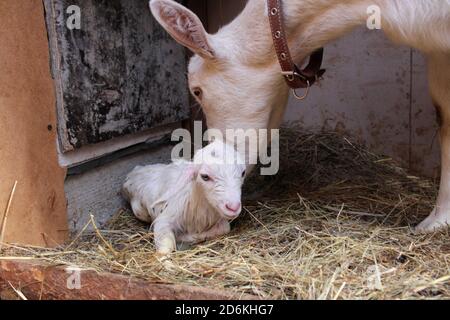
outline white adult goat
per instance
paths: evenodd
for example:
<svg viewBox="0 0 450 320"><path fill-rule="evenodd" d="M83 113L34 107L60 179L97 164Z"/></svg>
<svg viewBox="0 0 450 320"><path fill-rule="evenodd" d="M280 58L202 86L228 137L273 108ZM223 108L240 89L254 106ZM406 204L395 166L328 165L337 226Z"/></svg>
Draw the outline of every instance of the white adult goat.
<svg viewBox="0 0 450 320"><path fill-rule="evenodd" d="M181 160L166 165L160 164L135 168L127 177L123 187L123 194L130 203L134 214L139 220L153 224L156 248L159 253L167 254L175 250L177 241L187 243L197 243L223 235L231 231L229 221L235 219L241 213L241 189L245 176L245 164L239 154L235 151L234 147L217 140L197 152L192 162Z"/></svg>
<svg viewBox="0 0 450 320"><path fill-rule="evenodd" d="M288 88L281 74L274 50L267 13L266 0L249 0L245 9L234 21L214 35L207 34L198 17L186 8L171 0L151 0L150 5L153 14L163 27L180 43L196 53L189 64L189 82L191 91L203 107L209 127L224 131L228 129L266 129L278 128L282 120L288 96ZM450 224L450 0L283 0L286 28L292 54L296 62L301 62L315 50L351 31L356 26L365 25L368 18L367 9L375 4L380 8L382 15L382 26L387 35L395 41L414 47L425 53L428 58L430 87L432 96L441 119L442 169L440 190L436 206L430 216L417 227L418 231L431 231Z"/></svg>

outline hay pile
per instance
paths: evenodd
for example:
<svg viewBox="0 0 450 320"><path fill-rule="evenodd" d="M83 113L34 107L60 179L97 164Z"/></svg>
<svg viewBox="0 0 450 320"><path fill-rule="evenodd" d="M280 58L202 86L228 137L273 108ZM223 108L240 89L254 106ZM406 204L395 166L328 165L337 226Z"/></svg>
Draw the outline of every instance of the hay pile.
<svg viewBox="0 0 450 320"><path fill-rule="evenodd" d="M247 199L243 216L236 221L230 235L172 255L169 263L160 261L155 254L151 235L147 231L148 227L136 221L127 209L119 212L104 229L83 233L67 246L53 250L10 247L1 254L39 257L53 264L68 264L101 271L109 271L165 283L181 283L229 290L238 294L247 293L265 298L286 299L369 299L450 298L450 238L447 231L429 235L414 235L411 228L431 211L437 189L436 183L409 175L388 158L374 155L334 133L306 134L294 129L284 129L282 133L281 170L276 177L251 177L246 186Z"/></svg>

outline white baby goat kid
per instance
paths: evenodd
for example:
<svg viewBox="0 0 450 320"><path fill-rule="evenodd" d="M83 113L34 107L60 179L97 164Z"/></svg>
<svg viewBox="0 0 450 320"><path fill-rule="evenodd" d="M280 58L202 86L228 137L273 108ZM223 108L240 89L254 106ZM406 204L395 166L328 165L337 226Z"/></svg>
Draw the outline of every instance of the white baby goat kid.
<svg viewBox="0 0 450 320"><path fill-rule="evenodd" d="M217 237L230 231L230 220L237 218L241 211L241 189L245 176L245 163L233 147L220 141L216 141L197 152L192 162L181 160L166 165L160 164L135 168L127 177L123 187L123 194L130 203L134 214L141 221L152 223L155 239L155 243L158 253L167 254L175 250L177 242L196 243Z"/></svg>

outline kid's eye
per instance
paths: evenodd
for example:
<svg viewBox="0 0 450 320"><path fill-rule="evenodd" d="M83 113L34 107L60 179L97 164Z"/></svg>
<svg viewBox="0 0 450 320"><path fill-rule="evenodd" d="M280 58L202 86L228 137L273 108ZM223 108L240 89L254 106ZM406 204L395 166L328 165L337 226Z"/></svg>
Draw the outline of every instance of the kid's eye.
<svg viewBox="0 0 450 320"><path fill-rule="evenodd" d="M244 170L242 174L242 178L245 177L246 171Z"/></svg>
<svg viewBox="0 0 450 320"><path fill-rule="evenodd" d="M202 174L201 176L202 180L204 180L206 182L211 180L211 178L206 174Z"/></svg>

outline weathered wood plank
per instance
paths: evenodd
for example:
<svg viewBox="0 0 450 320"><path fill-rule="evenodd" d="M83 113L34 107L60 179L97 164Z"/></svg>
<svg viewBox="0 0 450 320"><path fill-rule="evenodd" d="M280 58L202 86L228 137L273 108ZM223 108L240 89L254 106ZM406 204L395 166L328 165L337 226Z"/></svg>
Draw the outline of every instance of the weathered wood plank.
<svg viewBox="0 0 450 320"><path fill-rule="evenodd" d="M92 144L155 127L188 119L190 114L186 74L186 56L184 48L176 44L170 37L155 21L148 8L148 1L104 0L45 0L46 16L49 34L53 73L55 80L61 149L65 152L87 145ZM71 30L65 25L70 14L66 13L67 7L77 5L81 11L81 30Z"/></svg>
<svg viewBox="0 0 450 320"><path fill-rule="evenodd" d="M0 221L2 221L14 182L19 181L13 199L5 228L4 241L10 242L52 246L64 242L67 236L66 201L64 191L65 170L58 165L55 141L56 137L56 120L53 82L50 75L48 49L43 9L40 1L18 0L14 1L0 1L0 153Z"/></svg>
<svg viewBox="0 0 450 320"><path fill-rule="evenodd" d="M105 273L100 274L94 271L82 271L80 275L81 289L68 290L67 282L70 275L64 267L47 266L39 261L22 261L12 260L10 261L0 261L0 292L9 292L10 284L19 289L29 300L157 300L209 300L256 299L256 297L250 295L238 296L229 292L198 287L155 283L115 274Z"/></svg>

